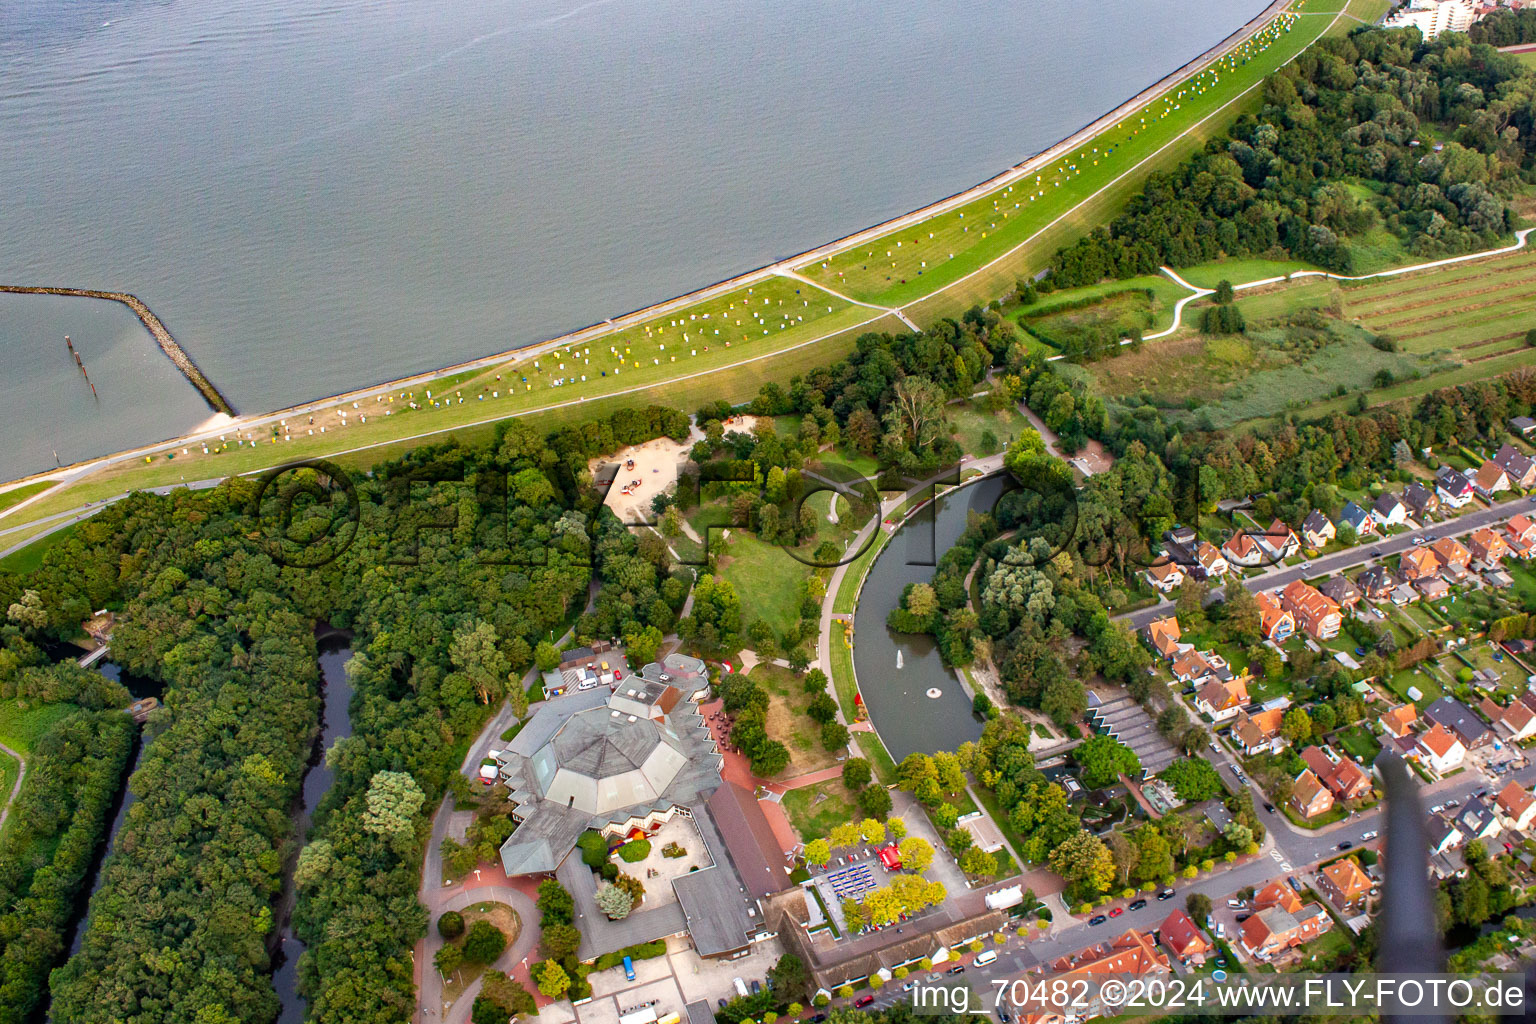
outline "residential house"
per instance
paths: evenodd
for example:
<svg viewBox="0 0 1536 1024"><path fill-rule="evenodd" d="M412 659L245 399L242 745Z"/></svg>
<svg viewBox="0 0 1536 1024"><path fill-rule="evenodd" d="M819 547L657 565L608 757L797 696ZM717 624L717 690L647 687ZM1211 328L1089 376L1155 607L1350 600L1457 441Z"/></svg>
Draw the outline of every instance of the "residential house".
<svg viewBox="0 0 1536 1024"><path fill-rule="evenodd" d="M1423 764L1436 774L1442 776L1462 766L1467 752L1465 746L1452 731L1439 724L1435 724L1417 735L1413 750Z"/></svg>
<svg viewBox="0 0 1536 1024"><path fill-rule="evenodd" d="M1279 644L1289 639L1295 630L1295 620L1292 614L1283 607L1278 599L1271 593L1265 592L1257 594L1255 599L1261 614L1261 633L1267 639Z"/></svg>
<svg viewBox="0 0 1536 1024"><path fill-rule="evenodd" d="M1285 746L1286 742L1280 734L1280 730L1284 709L1275 708L1250 714L1239 710L1228 736L1238 745L1245 756L1252 756L1261 752L1274 752Z"/></svg>
<svg viewBox="0 0 1536 1024"><path fill-rule="evenodd" d="M1303 749L1301 755L1309 770L1327 787L1337 800L1354 800L1369 794L1372 788L1371 777L1353 758L1339 753L1330 746L1314 746Z"/></svg>
<svg viewBox="0 0 1536 1024"><path fill-rule="evenodd" d="M1151 621L1145 628L1146 639L1155 652L1166 660L1173 660L1179 653L1183 645L1180 645L1181 629L1176 616L1166 616Z"/></svg>
<svg viewBox="0 0 1536 1024"><path fill-rule="evenodd" d="M1362 907L1372 888L1372 883L1353 856L1325 866L1320 873L1320 887L1337 909L1348 910Z"/></svg>
<svg viewBox="0 0 1536 1024"><path fill-rule="evenodd" d="M1443 572L1452 579L1459 579L1464 575L1472 557L1471 552L1454 537L1442 537L1429 546L1441 563Z"/></svg>
<svg viewBox="0 0 1536 1024"><path fill-rule="evenodd" d="M1214 667L1203 653L1190 648L1182 650L1172 661L1171 670L1176 680L1181 683L1188 683L1214 677L1215 671Z"/></svg>
<svg viewBox="0 0 1536 1024"><path fill-rule="evenodd" d="M1290 803L1294 810L1303 818L1309 820L1326 813L1333 807L1334 798L1331 792L1310 769L1304 769L1293 783Z"/></svg>
<svg viewBox="0 0 1536 1024"><path fill-rule="evenodd" d="M1342 526L1348 526L1353 529L1358 539L1377 533L1377 525L1371 514L1352 501L1346 504L1337 523Z"/></svg>
<svg viewBox="0 0 1536 1024"><path fill-rule="evenodd" d="M1455 826L1468 842L1475 840L1487 842L1496 839L1502 831L1503 827L1495 808L1482 798L1472 797L1464 804L1455 815L1453 819Z"/></svg>
<svg viewBox="0 0 1536 1024"><path fill-rule="evenodd" d="M1132 928L1112 942L1089 946L1073 954L1059 958L1052 963L1052 969L1059 975L1063 974L1080 976L1102 974L1130 975L1167 974L1170 970L1168 958L1157 950L1152 938Z"/></svg>
<svg viewBox="0 0 1536 1024"><path fill-rule="evenodd" d="M1166 594L1176 590L1182 583L1186 575L1182 567L1172 559L1147 567L1144 576L1150 585L1159 592Z"/></svg>
<svg viewBox="0 0 1536 1024"><path fill-rule="evenodd" d="M1493 738L1492 732L1469 708L1453 697L1441 697L1423 710L1423 717L1432 723L1442 725L1453 733L1470 752L1489 744Z"/></svg>
<svg viewBox="0 0 1536 1024"><path fill-rule="evenodd" d="M1315 640L1328 640L1337 635L1343 621L1338 605L1298 578L1287 585L1281 593L1281 603L1294 617L1296 625Z"/></svg>
<svg viewBox="0 0 1536 1024"><path fill-rule="evenodd" d="M1303 903L1294 888L1280 878L1269 883L1255 894L1251 904L1255 911L1261 911L1275 906L1294 914L1302 909Z"/></svg>
<svg viewBox="0 0 1536 1024"><path fill-rule="evenodd" d="M1505 824L1510 830L1523 831L1529 828L1536 820L1536 799L1531 792L1512 779L1496 798L1495 805Z"/></svg>
<svg viewBox="0 0 1536 1024"><path fill-rule="evenodd" d="M1536 483L1536 462L1512 445L1506 443L1500 447L1493 459L1506 473L1512 486L1526 490Z"/></svg>
<svg viewBox="0 0 1536 1024"><path fill-rule="evenodd" d="M1329 577L1317 588L1326 597L1334 602L1342 612L1352 611L1362 598L1362 594L1356 584L1343 575Z"/></svg>
<svg viewBox="0 0 1536 1024"><path fill-rule="evenodd" d="M1493 460L1487 460L1469 477L1474 491L1485 498L1491 498L1494 494L1510 489L1511 483L1508 473Z"/></svg>
<svg viewBox="0 0 1536 1024"><path fill-rule="evenodd" d="M1173 955L1186 962L1195 957L1203 957L1214 950L1214 946L1184 909L1176 908L1161 924L1157 933L1161 942Z"/></svg>
<svg viewBox="0 0 1536 1024"><path fill-rule="evenodd" d="M1422 579L1428 579L1438 576L1441 566L1438 558L1429 548L1417 547L1403 553L1400 560L1399 574L1403 579L1412 582Z"/></svg>
<svg viewBox="0 0 1536 1024"><path fill-rule="evenodd" d="M1278 561L1300 553L1300 543L1294 532L1279 518L1275 518L1265 531L1260 541L1273 560Z"/></svg>
<svg viewBox="0 0 1536 1024"><path fill-rule="evenodd" d="M1492 530L1485 527L1474 531L1469 535L1467 545L1474 559L1491 568L1497 568L1504 556L1509 553L1509 549L1503 538Z"/></svg>
<svg viewBox="0 0 1536 1024"><path fill-rule="evenodd" d="M1261 960L1267 960L1309 941L1329 930L1334 922L1324 907L1313 905L1294 912L1279 906L1274 906L1251 915L1241 926L1241 943L1250 955Z"/></svg>
<svg viewBox="0 0 1536 1024"><path fill-rule="evenodd" d="M1456 826L1451 816L1443 811L1429 815L1427 839L1430 856L1440 855L1457 848L1466 842L1466 838Z"/></svg>
<svg viewBox="0 0 1536 1024"><path fill-rule="evenodd" d="M1378 717L1378 721L1385 733L1394 738L1402 738L1410 734L1419 717L1417 707L1411 703L1405 703L1385 711Z"/></svg>
<svg viewBox="0 0 1536 1024"><path fill-rule="evenodd" d="M1420 578L1413 581L1412 585L1415 590L1426 599L1432 601L1441 599L1449 593L1450 586L1442 577L1437 577Z"/></svg>
<svg viewBox="0 0 1536 1024"><path fill-rule="evenodd" d="M1357 577L1357 584L1367 600L1374 602L1389 600L1400 584L1387 567L1378 565L1366 570Z"/></svg>
<svg viewBox="0 0 1536 1024"><path fill-rule="evenodd" d="M1523 559L1529 559L1536 551L1536 521L1523 514L1517 514L1504 525L1506 543L1512 553Z"/></svg>
<svg viewBox="0 0 1536 1024"><path fill-rule="evenodd" d="M1408 510L1397 495L1387 492L1379 496L1372 505L1371 514L1374 521L1383 529L1404 524L1408 517Z"/></svg>
<svg viewBox="0 0 1536 1024"><path fill-rule="evenodd" d="M1331 520L1319 510L1313 509L1302 523L1302 537L1307 546L1315 549L1323 547L1336 537L1336 528Z"/></svg>
<svg viewBox="0 0 1536 1024"><path fill-rule="evenodd" d="M1230 566L1219 550L1213 545L1205 541L1200 541L1195 550L1195 573L1197 577L1205 579L1216 579L1222 577L1230 570Z"/></svg>
<svg viewBox="0 0 1536 1024"><path fill-rule="evenodd" d="M1249 701L1246 681L1243 677L1224 681L1213 678L1198 689L1195 699L1195 706L1201 712L1211 717L1213 721L1218 722L1234 717Z"/></svg>
<svg viewBox="0 0 1536 1024"><path fill-rule="evenodd" d="M1507 423L1511 431L1518 434L1522 437L1530 437L1536 430L1536 420L1528 416L1518 416L1509 419Z"/></svg>
<svg viewBox="0 0 1536 1024"><path fill-rule="evenodd" d="M1502 706L1486 696L1480 704L1480 709L1501 736L1515 742L1521 742L1536 735L1536 712L1526 703L1520 700L1513 700L1506 706Z"/></svg>
<svg viewBox="0 0 1536 1024"><path fill-rule="evenodd" d="M1254 567L1273 563L1271 558L1253 534L1241 530L1226 540L1220 550L1228 563L1246 567Z"/></svg>
<svg viewBox="0 0 1536 1024"><path fill-rule="evenodd" d="M1470 480L1463 474L1447 466L1441 466L1436 474L1435 481L1436 493L1444 505L1459 509L1473 500L1473 488Z"/></svg>
<svg viewBox="0 0 1536 1024"><path fill-rule="evenodd" d="M1441 502L1435 490L1418 481L1412 481L1404 489L1400 498L1412 517L1422 522L1430 515L1439 511Z"/></svg>

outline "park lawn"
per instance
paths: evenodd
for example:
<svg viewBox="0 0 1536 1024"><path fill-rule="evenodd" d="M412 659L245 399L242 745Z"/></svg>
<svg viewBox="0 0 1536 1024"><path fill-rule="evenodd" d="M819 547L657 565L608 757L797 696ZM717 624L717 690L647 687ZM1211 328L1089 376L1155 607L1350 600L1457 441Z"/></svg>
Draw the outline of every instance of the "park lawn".
<svg viewBox="0 0 1536 1024"><path fill-rule="evenodd" d="M1276 260L1252 258L1221 260L1176 270L1180 277L1197 287L1214 289L1221 280L1235 284L1285 276L1303 270L1320 270L1315 266L1304 261L1290 260Z"/></svg>
<svg viewBox="0 0 1536 1024"><path fill-rule="evenodd" d="M1337 731L1334 735L1335 741L1351 756L1364 765L1370 765L1381 750L1381 746L1365 726L1358 724L1347 729Z"/></svg>
<svg viewBox="0 0 1536 1024"><path fill-rule="evenodd" d="M1536 51L1528 51L1514 54L1513 55L1516 59L1530 67L1536 68Z"/></svg>
<svg viewBox="0 0 1536 1024"><path fill-rule="evenodd" d="M834 826L846 822L863 820L863 812L858 808L853 795L840 780L835 779L787 791L781 798L781 804L790 823L805 842L828 836Z"/></svg>
<svg viewBox="0 0 1536 1024"><path fill-rule="evenodd" d="M0 742L23 756L29 753L36 742L49 728L78 709L76 705L66 703L46 704L12 698L0 702Z"/></svg>
<svg viewBox="0 0 1536 1024"><path fill-rule="evenodd" d="M35 481L0 493L0 512L18 503L46 490L54 485L54 481Z"/></svg>
<svg viewBox="0 0 1536 1024"><path fill-rule="evenodd" d="M819 452L813 462L829 467L844 467L861 477L873 479L879 473L879 463L875 458L850 449L845 445L840 445L833 449Z"/></svg>
<svg viewBox="0 0 1536 1024"><path fill-rule="evenodd" d="M804 582L810 571L809 567L792 557L778 545L765 543L749 531L733 529L728 536L725 553L717 561L717 574L732 583L741 601L744 627L757 618L764 619L777 633L782 633L798 620Z"/></svg>
<svg viewBox="0 0 1536 1024"><path fill-rule="evenodd" d="M1175 84L1170 92L1099 133L1079 150L966 203L824 260L799 268L801 273L855 298L887 306L911 304L969 276L1027 244L1101 192L1120 184L1138 184L1144 175L1177 157L1181 137L1221 114L1330 27L1334 17L1298 17L1285 29L1283 16L1260 32L1264 37L1194 78Z"/></svg>
<svg viewBox="0 0 1536 1024"><path fill-rule="evenodd" d="M1012 405L997 413L988 412L983 405L983 400L969 400L950 406L947 410L952 436L956 438L964 452L971 456L985 456L995 454L1030 424ZM983 437L989 431L993 440L993 445L983 445Z"/></svg>
<svg viewBox="0 0 1536 1024"><path fill-rule="evenodd" d="M790 765L781 775L790 778L829 767L837 763L837 752L825 751L820 738L820 725L805 712L813 696L805 693L801 675L780 666L760 662L752 669L749 678L760 685L770 696L765 728L769 736L783 743L790 753Z"/></svg>

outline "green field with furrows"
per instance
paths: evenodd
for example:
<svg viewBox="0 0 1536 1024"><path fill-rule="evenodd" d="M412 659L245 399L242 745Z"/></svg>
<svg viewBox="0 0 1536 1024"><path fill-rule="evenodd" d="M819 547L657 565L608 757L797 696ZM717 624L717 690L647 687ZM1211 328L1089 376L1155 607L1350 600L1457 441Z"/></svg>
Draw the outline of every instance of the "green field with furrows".
<svg viewBox="0 0 1536 1024"><path fill-rule="evenodd" d="M803 274L853 298L891 307L910 304L1006 255L1076 205L1131 171L1199 122L1221 110L1290 59L1329 27L1332 19L1286 14L1276 19L1227 56L1061 159L1002 189L831 258L802 268Z"/></svg>
<svg viewBox="0 0 1536 1024"><path fill-rule="evenodd" d="M1536 323L1536 255L1524 251L1431 272L1341 289L1344 314L1378 334L1390 334L1404 351L1414 353L1441 352L1462 363L1478 363L1525 348L1525 334Z"/></svg>

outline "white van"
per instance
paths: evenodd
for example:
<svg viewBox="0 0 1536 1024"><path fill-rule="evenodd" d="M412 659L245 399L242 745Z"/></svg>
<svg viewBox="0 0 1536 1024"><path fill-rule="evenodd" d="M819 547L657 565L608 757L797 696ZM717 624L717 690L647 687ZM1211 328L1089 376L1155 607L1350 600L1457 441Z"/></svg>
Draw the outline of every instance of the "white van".
<svg viewBox="0 0 1536 1024"><path fill-rule="evenodd" d="M733 979L734 986L739 996L746 999L750 994L746 984L739 976Z"/></svg>
<svg viewBox="0 0 1536 1024"><path fill-rule="evenodd" d="M973 962L973 966L986 966L991 964L997 960L998 956L994 950L987 950L977 955Z"/></svg>

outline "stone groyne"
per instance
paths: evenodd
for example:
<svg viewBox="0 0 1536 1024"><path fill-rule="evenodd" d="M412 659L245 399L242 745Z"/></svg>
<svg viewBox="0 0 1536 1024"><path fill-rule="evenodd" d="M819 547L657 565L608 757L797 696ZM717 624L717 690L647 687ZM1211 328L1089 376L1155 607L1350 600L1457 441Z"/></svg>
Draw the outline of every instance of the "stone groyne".
<svg viewBox="0 0 1536 1024"><path fill-rule="evenodd" d="M230 416L236 415L232 406L175 340L161 320L137 297L127 293L75 288L60 287L0 285L0 293L46 295L87 298L117 302L127 306L138 318L164 353L201 394L212 409Z"/></svg>

